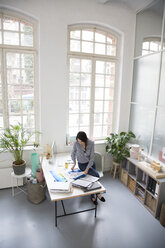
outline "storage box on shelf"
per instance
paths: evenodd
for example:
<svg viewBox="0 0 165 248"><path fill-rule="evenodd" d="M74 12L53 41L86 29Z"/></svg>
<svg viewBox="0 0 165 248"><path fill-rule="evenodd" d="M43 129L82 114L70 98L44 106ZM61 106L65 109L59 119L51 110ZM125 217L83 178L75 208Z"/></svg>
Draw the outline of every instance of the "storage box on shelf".
<svg viewBox="0 0 165 248"><path fill-rule="evenodd" d="M122 162L121 169L121 174L120 179L123 184L128 187L139 201L151 212L154 217L159 218L162 203L165 201L165 178L162 178L162 175L160 175L154 174L152 170L146 168L139 163L137 159L127 158ZM159 177L160 176L160 178L156 178Z"/></svg>

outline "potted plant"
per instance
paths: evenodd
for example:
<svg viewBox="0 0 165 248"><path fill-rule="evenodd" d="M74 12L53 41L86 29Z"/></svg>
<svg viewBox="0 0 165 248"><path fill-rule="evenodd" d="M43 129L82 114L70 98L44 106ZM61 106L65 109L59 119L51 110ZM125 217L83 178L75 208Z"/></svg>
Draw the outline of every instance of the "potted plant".
<svg viewBox="0 0 165 248"><path fill-rule="evenodd" d="M13 169L15 174L17 175L21 175L25 173L25 167L26 163L23 159L23 150L24 148L27 144L32 136L36 133L39 133L37 132L29 132L27 129L23 128L22 124L18 123L17 125L11 125L7 128L3 129L3 130L0 135L0 152L4 152L8 151L12 154L13 158Z"/></svg>
<svg viewBox="0 0 165 248"><path fill-rule="evenodd" d="M107 137L106 140L106 152L112 155L113 157L113 164L117 164L119 165L124 158L130 156L130 149L126 144L131 140L129 139L134 138L136 137L134 133L131 131L127 132L122 132L119 134L114 133L110 133L110 137Z"/></svg>

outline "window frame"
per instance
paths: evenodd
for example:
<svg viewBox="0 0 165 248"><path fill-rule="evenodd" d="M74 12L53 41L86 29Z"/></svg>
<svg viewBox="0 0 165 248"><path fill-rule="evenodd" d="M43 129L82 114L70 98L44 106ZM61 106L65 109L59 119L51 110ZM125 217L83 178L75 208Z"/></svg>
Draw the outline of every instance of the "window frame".
<svg viewBox="0 0 165 248"><path fill-rule="evenodd" d="M115 64L114 84L113 91L114 89L113 100L113 108L112 117L111 130L113 130L115 117L114 119L116 105L116 87L118 83L118 75L117 75L119 71L119 44L120 42L119 35L115 32L111 30L98 25L88 24L83 24L79 25L75 24L76 25L72 25L68 26L68 46L67 51L68 57L67 55L68 74L67 72L68 89L67 94L68 98L67 119L67 144L70 144L69 133L69 91L70 87L69 82L69 76L70 70L69 66L70 64L69 62L70 58L89 59L92 61L92 67L95 67L96 63L97 59L98 60L106 62L114 62ZM102 55L93 53L89 53L70 51L70 33L71 31L80 30L86 30L88 29L92 29L94 33L95 32L104 32L106 36L105 37L111 36L115 38L116 40L115 45L116 43L116 55L114 56L106 55ZM106 136L104 137L93 138L94 124L94 118L92 117L94 114L94 101L96 100L92 93L92 96L90 100L93 104L89 107L91 108L90 115L89 130L90 138L95 139L93 140L99 141L104 140ZM95 68L92 68L91 79L91 88L93 92L94 92L93 88L95 88L94 83L95 83L95 79L94 78L96 74ZM81 44L82 41L81 36L79 40ZM104 127L104 123L102 122L101 126ZM105 43L104 42L105 46L107 45L106 41ZM103 85L104 89L106 88L105 84L104 86ZM103 102L105 101L105 97L104 96ZM72 135L71 140L72 142L73 137ZM78 112L79 115L82 112ZM94 45L95 41L93 41ZM103 110L102 113L104 113ZM94 47L93 50L94 52ZM102 118L103 120L103 115Z"/></svg>
<svg viewBox="0 0 165 248"><path fill-rule="evenodd" d="M33 86L34 98L34 130L40 130L39 113L39 94L38 73L38 56L37 35L38 37L37 28L37 22L33 19L32 18L25 15L22 15L14 11L10 11L6 9L0 8L0 13L1 29L2 35L1 33L2 41L3 43L3 33L4 31L2 23L3 23L3 17L8 17L14 19L18 21L20 26L21 21L22 22L29 23L32 27L33 28L33 32L31 33L33 38L33 46L26 46L6 44L0 44L0 51L2 55L0 59L1 59L1 67L2 71L1 75L2 85L3 113L2 112L4 127L5 128L9 126L9 117L10 115L8 110L9 98L8 100L7 80L7 76L6 71L7 73L6 60L6 55L8 52L29 54L33 54L34 58L34 68L33 66L34 74L34 82ZM20 28L18 32L19 34L19 41L20 39L21 33L22 33ZM22 120L23 116L22 109L21 108L21 113L20 115ZM36 135L35 140L36 138L36 142L38 142L38 135Z"/></svg>

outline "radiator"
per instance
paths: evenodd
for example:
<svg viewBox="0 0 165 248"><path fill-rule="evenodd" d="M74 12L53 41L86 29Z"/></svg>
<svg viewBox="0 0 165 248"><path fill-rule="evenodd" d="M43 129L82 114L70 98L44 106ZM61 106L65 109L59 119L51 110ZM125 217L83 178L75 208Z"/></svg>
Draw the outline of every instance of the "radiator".
<svg viewBox="0 0 165 248"><path fill-rule="evenodd" d="M6 168L0 168L0 189L12 187L12 183L13 181L13 186L16 186L17 185L17 181L16 178L11 178L11 172L14 170L10 167ZM18 184L19 186L23 185L23 178L19 179L18 180Z"/></svg>

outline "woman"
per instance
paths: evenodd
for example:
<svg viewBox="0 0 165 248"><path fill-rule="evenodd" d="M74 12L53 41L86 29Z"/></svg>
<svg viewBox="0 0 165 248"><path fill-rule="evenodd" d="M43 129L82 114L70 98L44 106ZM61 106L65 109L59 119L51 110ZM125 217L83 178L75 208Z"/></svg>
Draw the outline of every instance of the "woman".
<svg viewBox="0 0 165 248"><path fill-rule="evenodd" d="M79 169L84 172L85 175L89 174L90 175L97 177L99 177L99 175L95 168L94 155L94 142L88 139L86 133L82 131L79 131L76 137L76 141L74 144L73 149L71 155L72 161L73 159L74 164L71 169L74 170L74 168L76 165L76 158L78 162ZM92 194L91 197L92 202L96 205L97 205L97 203L96 196ZM104 197L100 194L98 194L98 199L104 202L106 202L105 201Z"/></svg>

